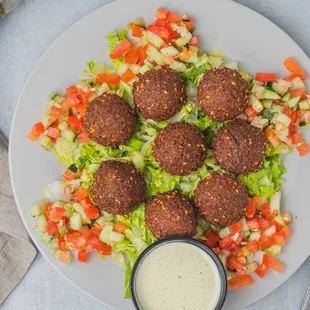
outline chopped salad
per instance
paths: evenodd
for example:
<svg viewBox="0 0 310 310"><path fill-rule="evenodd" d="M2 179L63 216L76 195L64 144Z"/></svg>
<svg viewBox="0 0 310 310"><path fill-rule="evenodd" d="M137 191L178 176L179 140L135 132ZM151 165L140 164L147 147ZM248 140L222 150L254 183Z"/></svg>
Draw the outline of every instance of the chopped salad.
<svg viewBox="0 0 310 310"><path fill-rule="evenodd" d="M42 191L43 199L32 206L31 215L36 218L35 229L42 233L41 241L50 246L56 259L68 264L73 258L86 264L96 253L101 257L111 257L125 267L125 297L130 299L129 282L132 267L139 254L156 239L147 228L144 219L146 206L143 202L132 212L126 215L113 215L99 209L92 200L92 187L94 175L103 160L118 160L133 163L146 179L148 199L152 199L156 194L175 189L190 198L199 182L214 171L223 172L210 150L202 168L186 176L172 176L159 167L152 154L152 144L159 131L170 123L184 121L195 125L205 134L209 150L215 134L224 124L211 119L194 105L200 79L210 69L224 66L238 71L238 63L226 61L224 53L213 48L208 55L199 48L200 38L194 31L193 17L178 14L159 8L155 14L155 21L148 26L141 18L129 23L126 29L118 31L107 36L111 66L91 61L87 64L83 78L75 85L68 86L64 94L51 94L39 122L33 126L28 138L33 141L39 140L43 149L54 152L57 160L67 165L63 178L47 185ZM217 253L226 269L230 290L253 284L256 275L262 279L270 269L281 272L285 265L276 258L292 232L288 224L292 221L290 214L281 212L281 188L285 171L281 156L296 149L301 157L309 153L309 147L299 130L310 124L310 96L304 84L306 75L295 59L289 57L283 62L290 75L280 78L274 73L257 73L253 78L245 72L240 72L248 83L251 94L248 107L242 117L255 126L264 130L268 144L265 158L260 168L256 172L239 176L251 195L244 218L228 227L217 227L199 218L195 238L200 239ZM186 84L187 102L177 114L167 121L157 122L143 119L135 107L132 93L133 85L145 72L164 65L179 74ZM116 147L102 146L90 140L85 130L84 117L89 101L105 93L114 93L125 99L138 115L138 129L127 144Z"/></svg>

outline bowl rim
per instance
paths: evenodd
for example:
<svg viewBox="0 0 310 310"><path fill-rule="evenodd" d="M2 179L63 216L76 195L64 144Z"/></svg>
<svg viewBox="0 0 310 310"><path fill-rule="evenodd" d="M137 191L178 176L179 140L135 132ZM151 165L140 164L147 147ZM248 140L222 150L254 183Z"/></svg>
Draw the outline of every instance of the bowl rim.
<svg viewBox="0 0 310 310"><path fill-rule="evenodd" d="M135 286L135 282L138 269L140 265L143 261L152 251L161 246L165 244L178 242L191 244L201 249L209 255L212 259L216 265L219 273L221 284L221 288L219 297L218 301L214 310L218 310L222 309L226 299L227 293L227 279L225 269L220 259L214 251L208 246L201 241L188 237L178 236L170 237L156 241L145 249L143 251L139 256L135 262L132 271L130 281L130 288L131 298L135 308L138 310L143 310L138 301Z"/></svg>

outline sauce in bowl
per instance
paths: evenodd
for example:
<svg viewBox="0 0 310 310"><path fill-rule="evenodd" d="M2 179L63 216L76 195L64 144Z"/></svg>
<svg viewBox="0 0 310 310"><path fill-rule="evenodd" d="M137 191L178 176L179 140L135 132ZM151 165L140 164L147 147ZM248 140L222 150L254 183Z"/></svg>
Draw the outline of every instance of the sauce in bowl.
<svg viewBox="0 0 310 310"><path fill-rule="evenodd" d="M134 302L137 308L142 310L205 310L220 309L223 303L222 298L225 291L224 300L226 293L226 278L223 282L222 266L215 254L208 248L199 242L192 239L190 241L184 242L188 238L170 238L166 240L160 241L151 250L147 249L148 253L142 253L142 258L137 264L132 276L132 291Z"/></svg>

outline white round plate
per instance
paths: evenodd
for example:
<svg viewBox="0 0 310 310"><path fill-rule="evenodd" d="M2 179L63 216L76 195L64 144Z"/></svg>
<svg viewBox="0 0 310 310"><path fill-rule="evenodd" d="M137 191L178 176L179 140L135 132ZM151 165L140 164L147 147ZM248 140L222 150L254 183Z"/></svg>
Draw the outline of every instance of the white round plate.
<svg viewBox="0 0 310 310"><path fill-rule="evenodd" d="M40 190L49 182L61 178L63 166L56 161L53 154L43 151L38 143L33 143L25 138L31 127L38 119L46 101L47 96L53 92L63 92L67 86L75 83L80 79L85 65L89 60L100 61L108 61L107 42L103 37L114 30L125 28L128 22L142 16L148 23L152 21L154 12L160 7L191 15L195 19L196 33L201 35L203 48L207 51L214 47L223 51L233 60L239 61L243 69L252 74L258 71L275 72L281 76L288 75L282 63L287 56L294 56L305 69L310 68L310 61L294 41L275 25L260 15L240 5L230 1L194 0L150 0L146 1L132 0L121 0L103 7L91 13L72 26L52 44L42 57L29 78L22 93L15 115L10 139L10 169L14 193L22 219L36 245L44 256L72 283L91 296L104 303L119 309L133 309L131 301L123 299L123 284L124 270L111 260L107 259L102 261L94 254L88 264L81 264L74 260L69 266L52 259L50 247L40 244L39 233L33 230L33 220L29 213L30 206L40 198ZM293 234L280 257L285 264L284 272L279 275L271 271L265 279L256 279L255 285L238 291L229 292L226 305L227 309L239 309L258 300L275 289L296 271L310 254L310 245L308 236L310 213L310 196L306 187L310 173L310 155L300 159L296 152L287 156L285 162L288 172L285 176L287 180L283 188L284 194L283 209L291 213L294 219L292 224Z"/></svg>

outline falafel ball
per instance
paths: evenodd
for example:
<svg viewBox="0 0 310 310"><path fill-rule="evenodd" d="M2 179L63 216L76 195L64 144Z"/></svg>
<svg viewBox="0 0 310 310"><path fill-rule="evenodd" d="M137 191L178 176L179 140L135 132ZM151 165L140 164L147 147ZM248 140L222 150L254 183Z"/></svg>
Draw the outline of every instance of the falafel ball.
<svg viewBox="0 0 310 310"><path fill-rule="evenodd" d="M169 119L178 112L186 101L186 95L184 83L180 77L174 72L166 68L162 68L157 70L155 69L149 71L144 74L139 81L136 82L133 89L134 101L144 119L151 119L155 121L161 121Z"/></svg>
<svg viewBox="0 0 310 310"><path fill-rule="evenodd" d="M214 138L213 143L213 152L216 160L219 165L226 170L237 175L242 174L247 174L256 171L260 166L264 158L266 149L265 138L263 130L251 125L247 122L240 119L236 119L227 124L221 129L219 131Z"/></svg>
<svg viewBox="0 0 310 310"><path fill-rule="evenodd" d="M160 167L167 171L169 174L183 176L191 173L202 167L206 158L207 151L203 133L194 125L184 122L179 122L170 124L160 131L154 142L153 149L153 154Z"/></svg>
<svg viewBox="0 0 310 310"><path fill-rule="evenodd" d="M199 183L193 195L195 204L201 217L207 221L217 226L221 226L223 227L228 226L240 220L246 210L248 203L248 193L246 187L237 178L230 174L221 174L214 172Z"/></svg>
<svg viewBox="0 0 310 310"><path fill-rule="evenodd" d="M144 178L136 169L133 164L110 160L102 162L99 169L94 176L93 189L93 194L92 192L93 199L98 207L109 213L118 214L125 214L130 212L140 203L144 202L146 198L146 184Z"/></svg>
<svg viewBox="0 0 310 310"><path fill-rule="evenodd" d="M85 128L89 138L98 143L107 146L118 146L127 142L133 134L136 128L136 117L133 110L126 101L116 94L104 94L99 96L90 102L86 110L85 119Z"/></svg>
<svg viewBox="0 0 310 310"><path fill-rule="evenodd" d="M198 89L197 106L201 108L203 112L213 119L219 121L223 121L233 119L242 113L246 109L250 97L250 93L248 89L248 83L238 72L238 71L227 68L217 68L208 71L201 80Z"/></svg>
<svg viewBox="0 0 310 310"><path fill-rule="evenodd" d="M160 239L172 236L193 236L196 232L197 218L193 206L185 196L175 191L168 191L170 192L160 193L148 204L145 215L145 219L148 229L152 232L156 239Z"/></svg>

